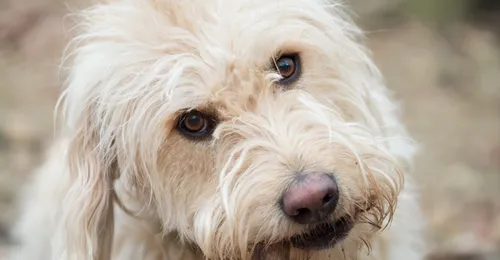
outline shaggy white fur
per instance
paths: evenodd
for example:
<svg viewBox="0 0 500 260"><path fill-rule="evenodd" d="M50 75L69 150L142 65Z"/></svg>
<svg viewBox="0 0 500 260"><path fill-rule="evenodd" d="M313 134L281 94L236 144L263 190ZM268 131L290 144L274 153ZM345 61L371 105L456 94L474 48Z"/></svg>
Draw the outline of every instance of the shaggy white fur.
<svg viewBox="0 0 500 260"><path fill-rule="evenodd" d="M362 33L349 19L338 0L112 0L96 5L79 13L78 34L68 49L68 80L58 110L62 119L61 130L44 166L40 168L32 185L26 188L23 215L16 230L20 245L14 257L20 260L246 259L276 255L282 259L347 259L422 260L425 252L422 236L423 222L418 206L415 186L410 176L415 148L397 114L398 110L378 71L361 42ZM335 178L339 189L338 205L325 222L334 222L343 219L353 223L348 235L325 249L294 247L291 237L318 231L315 224L303 225L290 220L282 211L279 201L298 173L305 174L324 171ZM200 138L179 128L191 111L198 111L203 118L212 120L213 131ZM293 81L286 81L278 66L281 57L292 54L301 59L292 64L298 71Z"/></svg>

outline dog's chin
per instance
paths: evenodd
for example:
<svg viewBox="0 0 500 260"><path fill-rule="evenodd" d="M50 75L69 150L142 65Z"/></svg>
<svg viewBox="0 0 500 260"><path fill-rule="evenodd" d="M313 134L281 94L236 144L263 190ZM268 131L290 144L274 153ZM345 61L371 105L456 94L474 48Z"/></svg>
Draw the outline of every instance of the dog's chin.
<svg viewBox="0 0 500 260"><path fill-rule="evenodd" d="M354 221L349 217L344 217L335 221L329 222L324 222L316 225L306 233L295 235L290 238L290 242L292 247L309 251L314 250L323 250L327 249L332 248L338 243L345 239L354 226Z"/></svg>

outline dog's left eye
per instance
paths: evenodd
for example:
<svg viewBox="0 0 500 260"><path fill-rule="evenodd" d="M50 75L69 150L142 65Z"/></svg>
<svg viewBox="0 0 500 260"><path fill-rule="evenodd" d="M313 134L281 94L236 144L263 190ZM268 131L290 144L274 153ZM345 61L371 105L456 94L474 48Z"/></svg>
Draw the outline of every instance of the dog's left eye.
<svg viewBox="0 0 500 260"><path fill-rule="evenodd" d="M292 54L288 55L284 55L282 56L277 60L276 60L275 64L277 72L281 75L282 79L280 81L281 84L289 84L296 80L298 77L300 70L300 65L299 56L296 54Z"/></svg>
<svg viewBox="0 0 500 260"><path fill-rule="evenodd" d="M180 118L178 127L180 132L185 135L191 137L206 137L212 134L215 127L215 120L208 116L198 111L195 110L184 113Z"/></svg>

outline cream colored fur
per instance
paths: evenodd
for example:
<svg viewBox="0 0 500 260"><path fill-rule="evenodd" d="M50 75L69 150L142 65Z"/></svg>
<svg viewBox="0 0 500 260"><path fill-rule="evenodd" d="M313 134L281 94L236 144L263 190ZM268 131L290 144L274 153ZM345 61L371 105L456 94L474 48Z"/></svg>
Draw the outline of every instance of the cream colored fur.
<svg viewBox="0 0 500 260"><path fill-rule="evenodd" d="M67 56L68 80L58 111L62 119L60 131L44 166L39 169L32 184L26 188L23 214L16 231L20 245L13 258L20 260L56 260L248 259L252 248L259 242L270 245L307 230L306 226L291 223L278 208L277 202L296 171L333 171L340 187L340 201L333 218L345 215L354 217L354 210L370 204L371 209L356 218L357 224L345 240L332 249L308 252L291 248L291 259L346 259L421 260L425 251L422 235L423 221L418 208L417 190L410 176L415 148L398 116L398 109L362 42L360 30L351 22L338 1L307 0L112 0L92 7L79 13L80 22ZM180 111L191 108L214 111L221 120L211 140L193 142L180 134L175 128ZM277 86L278 75L269 62L287 52L299 52L302 60L302 74L298 82L288 88Z"/></svg>

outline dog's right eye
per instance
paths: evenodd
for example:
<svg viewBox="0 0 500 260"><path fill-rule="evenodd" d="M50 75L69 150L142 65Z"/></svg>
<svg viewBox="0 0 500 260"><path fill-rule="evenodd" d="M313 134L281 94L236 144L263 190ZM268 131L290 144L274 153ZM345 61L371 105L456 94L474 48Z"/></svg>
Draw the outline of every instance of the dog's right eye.
<svg viewBox="0 0 500 260"><path fill-rule="evenodd" d="M212 134L216 124L214 119L198 111L195 110L184 113L180 118L178 128L181 133L187 136L191 137L200 138L209 136Z"/></svg>

